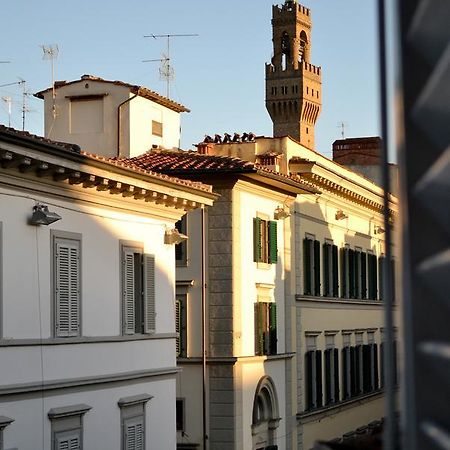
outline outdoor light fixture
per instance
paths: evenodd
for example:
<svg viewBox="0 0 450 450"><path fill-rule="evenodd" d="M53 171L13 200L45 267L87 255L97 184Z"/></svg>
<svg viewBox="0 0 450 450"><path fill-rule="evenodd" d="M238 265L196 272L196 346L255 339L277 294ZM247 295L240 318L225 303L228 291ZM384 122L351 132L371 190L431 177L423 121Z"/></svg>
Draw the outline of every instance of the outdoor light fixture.
<svg viewBox="0 0 450 450"><path fill-rule="evenodd" d="M338 210L335 215L335 219L338 220L342 220L348 218L348 215L343 212L342 210Z"/></svg>
<svg viewBox="0 0 450 450"><path fill-rule="evenodd" d="M384 228L382 228L382 227L378 225L374 227L374 234L381 234L385 232Z"/></svg>
<svg viewBox="0 0 450 450"><path fill-rule="evenodd" d="M33 208L33 213L29 221L29 225L49 225L63 218L56 213L57 212L52 212L48 210L48 206L37 203Z"/></svg>
<svg viewBox="0 0 450 450"><path fill-rule="evenodd" d="M276 220L285 219L289 217L291 215L289 211L285 210L283 207L279 206L278 205L274 212L274 219Z"/></svg>
<svg viewBox="0 0 450 450"><path fill-rule="evenodd" d="M188 239L188 236L181 234L176 228L168 230L165 231L164 242L166 244L179 244Z"/></svg>

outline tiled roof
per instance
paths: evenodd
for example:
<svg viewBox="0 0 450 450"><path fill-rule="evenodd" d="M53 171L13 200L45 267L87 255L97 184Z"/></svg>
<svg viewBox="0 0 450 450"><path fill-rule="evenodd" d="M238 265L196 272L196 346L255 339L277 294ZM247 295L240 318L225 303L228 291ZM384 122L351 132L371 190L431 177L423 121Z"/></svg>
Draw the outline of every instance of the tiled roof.
<svg viewBox="0 0 450 450"><path fill-rule="evenodd" d="M83 75L80 79L71 81L55 81L55 89L56 89L73 84L86 81L94 81L117 85L129 88L130 92L153 101L177 112L191 112L188 108L183 105L157 93L143 86L135 85L117 80L108 80L92 75ZM43 99L43 94L52 90L51 87L33 94L39 98Z"/></svg>
<svg viewBox="0 0 450 450"><path fill-rule="evenodd" d="M225 156L200 154L194 151L170 150L164 150L156 149L139 156L127 159L119 160L123 163L138 168L174 175L204 174L225 173L253 173L268 177L277 179L282 182L293 183L299 188L306 190L313 193L318 193L317 189L309 186L296 176L285 175L267 168L261 165L234 157Z"/></svg>
<svg viewBox="0 0 450 450"><path fill-rule="evenodd" d="M212 192L212 186L200 182L182 179L141 167L113 158L108 158L81 150L78 145L64 142L54 141L25 131L21 131L1 125L0 126L0 140L6 140L10 138L17 140L24 141L29 144L35 143L60 151L63 158L66 153L75 155L79 158L97 161L107 165L118 167L125 169L136 174L140 174L166 181L182 186L184 186L206 192Z"/></svg>

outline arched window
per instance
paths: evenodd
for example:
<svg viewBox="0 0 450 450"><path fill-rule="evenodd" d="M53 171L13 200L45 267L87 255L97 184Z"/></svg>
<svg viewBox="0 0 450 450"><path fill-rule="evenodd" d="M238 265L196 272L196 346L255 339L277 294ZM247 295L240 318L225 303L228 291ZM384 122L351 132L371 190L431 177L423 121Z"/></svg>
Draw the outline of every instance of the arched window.
<svg viewBox="0 0 450 450"><path fill-rule="evenodd" d="M267 375L260 379L256 390L253 404L252 425L253 449L257 449L266 447L276 444L276 430L280 422L278 400L275 387L272 379Z"/></svg>
<svg viewBox="0 0 450 450"><path fill-rule="evenodd" d="M282 70L286 70L288 62L290 58L290 39L288 34L286 31L282 33L281 42L281 48L282 58L281 62Z"/></svg>
<svg viewBox="0 0 450 450"><path fill-rule="evenodd" d="M305 31L302 30L300 34L300 38L299 57L299 61L303 61L305 58L306 48L308 44L308 39L306 34Z"/></svg>

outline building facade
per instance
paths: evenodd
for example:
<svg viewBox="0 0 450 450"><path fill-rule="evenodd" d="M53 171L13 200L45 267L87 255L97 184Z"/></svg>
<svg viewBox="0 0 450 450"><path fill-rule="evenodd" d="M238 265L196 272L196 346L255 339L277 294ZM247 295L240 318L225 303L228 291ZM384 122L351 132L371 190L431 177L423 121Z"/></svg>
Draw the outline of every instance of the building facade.
<svg viewBox="0 0 450 450"><path fill-rule="evenodd" d="M215 197L208 186L130 168L82 151L77 145L61 144L0 126L1 295L0 310L0 448L25 450L108 449L136 450L154 448L175 449L175 408L177 368L175 354L175 276L174 225L188 210L210 204Z"/></svg>

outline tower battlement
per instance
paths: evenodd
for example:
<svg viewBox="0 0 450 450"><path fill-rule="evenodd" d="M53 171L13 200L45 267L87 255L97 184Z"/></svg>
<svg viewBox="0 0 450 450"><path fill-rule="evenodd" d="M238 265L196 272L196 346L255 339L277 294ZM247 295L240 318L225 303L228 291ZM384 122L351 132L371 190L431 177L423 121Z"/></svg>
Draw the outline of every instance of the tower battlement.
<svg viewBox="0 0 450 450"><path fill-rule="evenodd" d="M307 20L310 20L310 9L300 4L295 1L287 1L282 5L272 5L272 18L275 20L284 18L288 14L293 14L297 17L302 16Z"/></svg>
<svg viewBox="0 0 450 450"><path fill-rule="evenodd" d="M316 66L312 64L305 61L302 61L302 66L304 71L310 72L312 74L319 76L321 76L321 68L320 66Z"/></svg>

